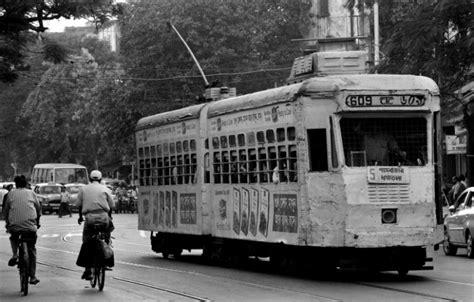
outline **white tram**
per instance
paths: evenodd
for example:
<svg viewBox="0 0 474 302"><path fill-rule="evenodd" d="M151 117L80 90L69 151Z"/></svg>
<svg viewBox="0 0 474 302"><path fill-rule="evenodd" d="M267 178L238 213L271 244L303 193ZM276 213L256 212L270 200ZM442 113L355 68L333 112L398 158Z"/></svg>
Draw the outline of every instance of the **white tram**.
<svg viewBox="0 0 474 302"><path fill-rule="evenodd" d="M342 75L310 78L300 83L221 100L142 118L137 124L136 135L140 187L138 204L139 230L152 231L151 242L153 251L179 256L183 249L203 249L204 256L218 259L241 258L253 255L269 258L278 265L299 261L327 267L354 268L363 267L375 270L395 270L404 275L410 270L432 269L426 263L432 260L430 254L437 242L437 211L440 135L439 92L436 84L427 77L404 75Z"/></svg>

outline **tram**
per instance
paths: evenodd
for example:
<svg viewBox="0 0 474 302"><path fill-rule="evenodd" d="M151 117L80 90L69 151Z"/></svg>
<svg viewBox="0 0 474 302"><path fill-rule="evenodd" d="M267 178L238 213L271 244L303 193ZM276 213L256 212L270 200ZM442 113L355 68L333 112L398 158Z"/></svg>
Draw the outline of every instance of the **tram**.
<svg viewBox="0 0 474 302"><path fill-rule="evenodd" d="M440 164L440 104L438 86L430 78L409 75L353 74L309 78L294 84L210 102L142 118L136 126L136 146L139 175L138 224L140 230L151 231L151 248L165 257L170 255L179 256L183 249L202 249L205 257L218 260L246 258L250 256L267 257L278 267L299 261L329 268L366 268L377 271L397 271L402 275L411 270L431 269L432 252L437 246L441 221L437 220Z"/></svg>

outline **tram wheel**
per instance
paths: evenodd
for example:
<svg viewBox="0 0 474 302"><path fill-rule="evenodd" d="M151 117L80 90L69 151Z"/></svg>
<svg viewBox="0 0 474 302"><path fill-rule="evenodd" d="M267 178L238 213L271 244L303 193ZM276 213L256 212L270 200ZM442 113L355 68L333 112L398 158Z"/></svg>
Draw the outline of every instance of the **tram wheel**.
<svg viewBox="0 0 474 302"><path fill-rule="evenodd" d="M169 257L170 253L166 251L167 252L163 251L162 254L163 258L165 259L169 259Z"/></svg>

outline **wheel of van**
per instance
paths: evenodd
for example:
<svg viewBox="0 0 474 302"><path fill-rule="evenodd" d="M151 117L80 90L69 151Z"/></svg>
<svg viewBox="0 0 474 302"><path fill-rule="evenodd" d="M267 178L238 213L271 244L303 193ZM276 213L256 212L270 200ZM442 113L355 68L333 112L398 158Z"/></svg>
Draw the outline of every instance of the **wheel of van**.
<svg viewBox="0 0 474 302"><path fill-rule="evenodd" d="M467 235L466 244L467 254L467 256L472 259L474 258L474 241L472 236L468 231Z"/></svg>
<svg viewBox="0 0 474 302"><path fill-rule="evenodd" d="M451 244L449 238L449 236L447 230L445 230L444 233L443 252L444 250L445 255L451 256L456 255L457 251L457 247Z"/></svg>

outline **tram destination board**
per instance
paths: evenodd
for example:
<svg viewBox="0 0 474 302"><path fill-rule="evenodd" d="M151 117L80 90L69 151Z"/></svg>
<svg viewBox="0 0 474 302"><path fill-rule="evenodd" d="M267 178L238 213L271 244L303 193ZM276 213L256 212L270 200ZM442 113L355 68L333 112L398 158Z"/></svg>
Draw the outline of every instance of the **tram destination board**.
<svg viewBox="0 0 474 302"><path fill-rule="evenodd" d="M345 100L345 104L349 107L419 107L424 106L426 101L424 95L348 95Z"/></svg>

